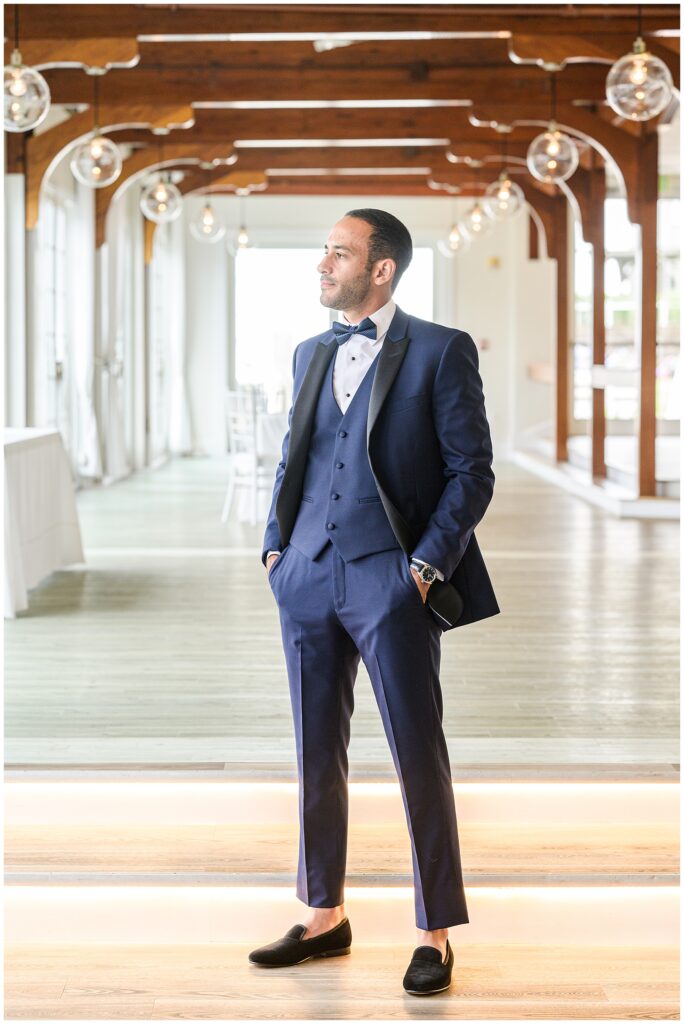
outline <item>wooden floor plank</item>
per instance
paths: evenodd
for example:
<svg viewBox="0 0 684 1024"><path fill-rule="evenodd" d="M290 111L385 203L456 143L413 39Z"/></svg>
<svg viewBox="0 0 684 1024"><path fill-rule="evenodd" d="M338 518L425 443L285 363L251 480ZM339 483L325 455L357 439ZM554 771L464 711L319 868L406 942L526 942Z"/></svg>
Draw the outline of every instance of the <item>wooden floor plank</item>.
<svg viewBox="0 0 684 1024"><path fill-rule="evenodd" d="M5 625L7 762L27 764L114 763L231 764L249 762L295 765L288 687L276 605L259 558L264 525L219 521L227 470L222 459L179 459L113 486L80 492L77 498L88 564L55 573L31 592L30 609ZM452 764L548 765L677 762L679 626L678 523L617 518L502 461L498 465L494 498L477 533L503 614L446 634L441 645L444 722ZM392 768L391 755L363 663L356 684L350 760Z"/></svg>
<svg viewBox="0 0 684 1024"><path fill-rule="evenodd" d="M220 873L278 874L297 873L298 826L266 823L262 825L122 826L81 826L12 825L5 828L5 866L7 872L126 872L188 872L197 875ZM679 835L676 821L669 826L641 824L637 830L632 824L550 826L526 825L518 830L496 825L466 824L459 826L464 872L470 885L481 876L506 875L514 885L525 875L550 874L572 880L585 875L599 875L605 885L622 876L672 876L676 882L679 866ZM409 834L403 824L350 824L346 873L351 885L361 876L373 876L373 885L384 876L402 877L406 883L413 877Z"/></svg>
<svg viewBox="0 0 684 1024"><path fill-rule="evenodd" d="M289 968L266 970L247 963L250 946L241 944L185 946L17 946L6 948L6 1019L126 1019L316 1019L554 1019L677 1019L678 956L675 950L661 947L563 947L454 945L455 961L452 984L449 991L422 1000L404 993L401 982L413 949L407 946L354 945L351 956L329 960L314 960ZM54 988L32 988L33 979Z"/></svg>

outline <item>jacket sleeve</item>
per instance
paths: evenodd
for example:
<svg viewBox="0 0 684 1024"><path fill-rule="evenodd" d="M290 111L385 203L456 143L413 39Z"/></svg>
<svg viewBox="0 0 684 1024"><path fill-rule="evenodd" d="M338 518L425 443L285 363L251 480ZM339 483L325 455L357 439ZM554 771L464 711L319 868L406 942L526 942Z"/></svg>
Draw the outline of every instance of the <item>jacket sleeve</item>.
<svg viewBox="0 0 684 1024"><path fill-rule="evenodd" d="M267 520L262 547L261 560L265 567L267 559L268 552L273 550L282 551L282 545L277 520L275 514L276 503L285 469L288 451L290 431L294 401L294 384L296 369L297 354L299 347L299 343L294 350L292 364L293 388L293 397L288 416L288 427L283 440L282 446L281 459L277 466L271 504Z"/></svg>
<svg viewBox="0 0 684 1024"><path fill-rule="evenodd" d="M434 383L432 400L434 424L439 443L447 481L437 505L431 515L412 555L440 568L448 580L452 576L465 550L474 529L481 520L492 497L495 478L492 468L493 455L490 432L486 414L477 347L468 332L458 332L448 342L441 357Z"/></svg>

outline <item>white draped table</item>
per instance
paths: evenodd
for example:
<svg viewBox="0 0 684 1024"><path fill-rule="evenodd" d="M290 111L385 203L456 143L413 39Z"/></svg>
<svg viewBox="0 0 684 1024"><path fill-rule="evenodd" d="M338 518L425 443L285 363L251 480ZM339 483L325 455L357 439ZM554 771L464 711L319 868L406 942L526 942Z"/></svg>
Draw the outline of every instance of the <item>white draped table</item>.
<svg viewBox="0 0 684 1024"><path fill-rule="evenodd" d="M270 506L277 465L281 457L283 439L288 427L288 412L266 412L262 410L256 412L255 435L255 460L259 467L257 480L247 480L246 485L238 488L236 495L236 514L238 521L250 522L253 512L253 504L256 498L257 518L260 524L265 522Z"/></svg>
<svg viewBox="0 0 684 1024"><path fill-rule="evenodd" d="M16 613L28 609L28 591L54 570L72 563L85 562L70 464L59 431L53 428L5 428L4 442L5 496L5 585L4 618L14 618Z"/></svg>
<svg viewBox="0 0 684 1024"><path fill-rule="evenodd" d="M273 412L269 413L261 411L256 414L256 438L257 456L274 456L280 461L283 440L288 428L288 412Z"/></svg>

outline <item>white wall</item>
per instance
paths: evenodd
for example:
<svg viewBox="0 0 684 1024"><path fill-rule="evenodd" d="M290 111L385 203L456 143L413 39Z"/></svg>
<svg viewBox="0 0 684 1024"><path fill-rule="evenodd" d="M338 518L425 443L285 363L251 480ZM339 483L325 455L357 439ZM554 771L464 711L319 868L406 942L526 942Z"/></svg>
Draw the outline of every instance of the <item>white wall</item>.
<svg viewBox="0 0 684 1024"><path fill-rule="evenodd" d="M209 244L197 241L190 235L188 227L190 220L199 217L203 201L200 197L189 197L184 203L182 217L185 252L185 279L186 380L192 453L222 455L226 448L226 436L223 411L224 393L228 380L229 312L228 293L230 270L230 258L224 242ZM211 201L218 213L220 201Z"/></svg>

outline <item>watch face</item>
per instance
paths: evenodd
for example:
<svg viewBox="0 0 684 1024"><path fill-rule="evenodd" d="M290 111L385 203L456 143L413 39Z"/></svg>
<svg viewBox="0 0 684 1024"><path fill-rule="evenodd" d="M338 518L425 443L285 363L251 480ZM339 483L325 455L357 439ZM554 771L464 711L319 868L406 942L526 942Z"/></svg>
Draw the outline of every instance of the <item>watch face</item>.
<svg viewBox="0 0 684 1024"><path fill-rule="evenodd" d="M436 570L432 567L424 566L421 570L421 577L424 582L433 582L436 578Z"/></svg>

